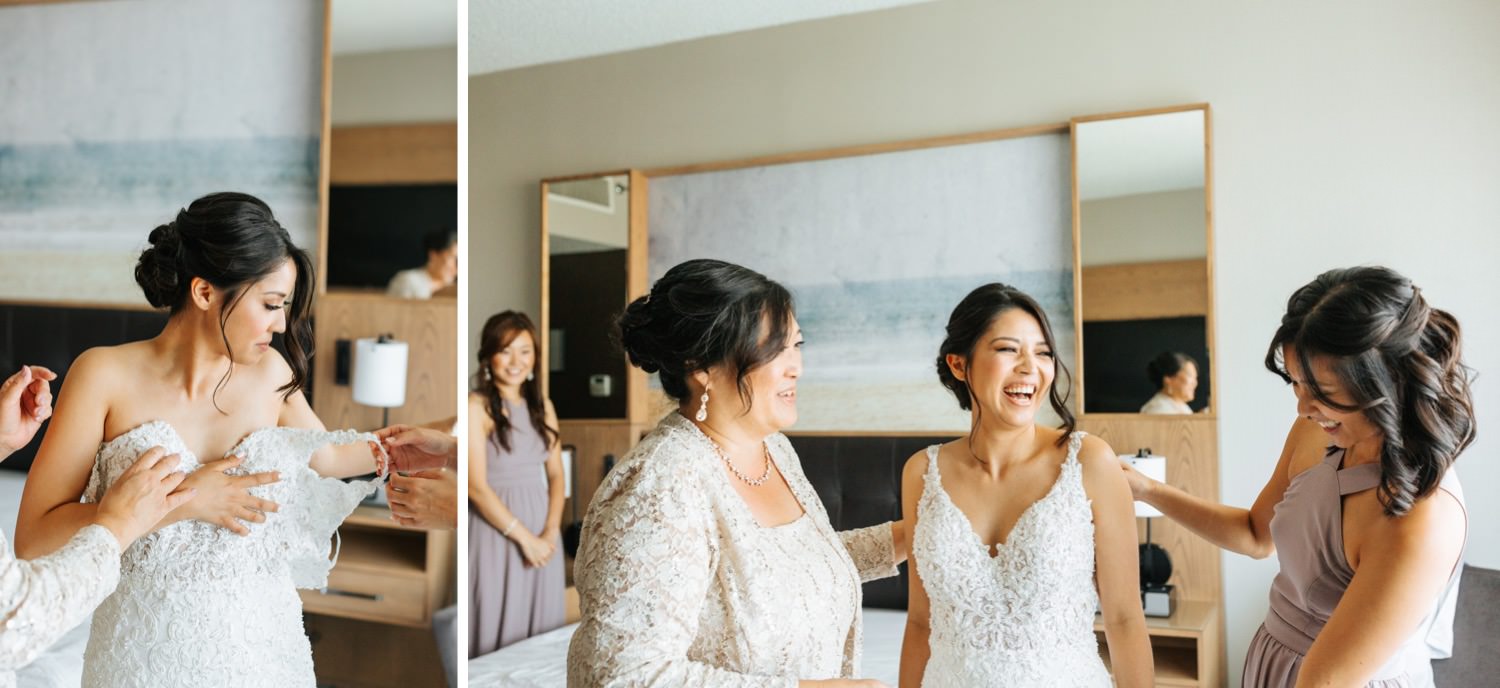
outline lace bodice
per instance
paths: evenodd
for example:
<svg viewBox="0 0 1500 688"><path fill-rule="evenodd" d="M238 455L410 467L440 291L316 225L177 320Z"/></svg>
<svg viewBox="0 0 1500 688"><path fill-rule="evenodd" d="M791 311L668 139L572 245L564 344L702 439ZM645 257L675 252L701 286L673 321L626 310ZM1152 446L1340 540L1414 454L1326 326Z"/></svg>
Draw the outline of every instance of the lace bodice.
<svg viewBox="0 0 1500 688"><path fill-rule="evenodd" d="M244 458L232 474L278 471L281 481L251 489L251 494L280 504L245 537L200 521L180 521L140 538L122 554L119 587L95 612L85 659L83 686L314 686L310 649L301 621L301 604L295 589L324 586L332 563L330 541L341 521L383 481L345 481L321 477L307 465L312 453L321 446L373 440L373 435L348 431L330 432L280 427L259 429L247 436L229 453ZM92 502L145 450L156 445L181 455L180 469L191 472L201 465L169 424L155 420L139 426L102 445L82 500Z"/></svg>
<svg viewBox="0 0 1500 688"><path fill-rule="evenodd" d="M924 676L923 686L1110 686L1110 679L1099 657L1093 623L1098 600L1094 579L1094 531L1090 501L1083 487L1081 465L1077 457L1084 433L1073 433L1059 476L1047 494L1024 511L993 558L972 527L971 522L944 490L938 467L938 446L930 447L913 540L913 553L929 603L931 655Z"/></svg>
<svg viewBox="0 0 1500 688"><path fill-rule="evenodd" d="M569 686L636 685L795 686L797 679L851 677L857 673L860 638L860 581L895 575L890 524L836 534L787 439L777 434L767 439L770 455L806 512L799 520L774 528L762 527L733 488L709 439L686 419L673 412L610 473L589 507L575 569L583 619L569 647Z"/></svg>

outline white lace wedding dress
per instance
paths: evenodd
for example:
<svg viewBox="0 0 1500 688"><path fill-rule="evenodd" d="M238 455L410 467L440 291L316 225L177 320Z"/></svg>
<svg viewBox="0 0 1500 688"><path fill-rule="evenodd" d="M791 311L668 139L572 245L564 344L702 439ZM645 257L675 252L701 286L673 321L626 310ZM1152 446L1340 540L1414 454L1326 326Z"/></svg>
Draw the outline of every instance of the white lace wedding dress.
<svg viewBox="0 0 1500 688"><path fill-rule="evenodd" d="M930 657L921 683L926 688L983 686L1025 688L1038 686L1108 688L1112 683L1100 657L1093 626L1098 597L1094 579L1094 532L1090 502L1083 488L1081 466L1077 457L1084 433L1070 436L1067 454L1058 479L1046 495L1025 510L993 558L970 524L942 487L937 461L938 446L930 447L912 549L930 604Z"/></svg>
<svg viewBox="0 0 1500 688"><path fill-rule="evenodd" d="M315 684L310 645L302 624L302 607L296 588L323 587L330 567L330 539L340 523L382 480L346 482L320 476L307 465L311 454L320 447L375 439L373 435L346 430L333 432L277 427L255 430L230 451L244 460L231 474L279 471L281 481L252 489L251 493L280 505L245 537L200 521L176 522L141 538L122 554L119 586L94 613L81 684L86 688L249 686L312 688ZM180 469L191 472L201 463L188 452L173 426L152 420L101 445L83 500L92 503L145 450L156 445L181 455Z"/></svg>

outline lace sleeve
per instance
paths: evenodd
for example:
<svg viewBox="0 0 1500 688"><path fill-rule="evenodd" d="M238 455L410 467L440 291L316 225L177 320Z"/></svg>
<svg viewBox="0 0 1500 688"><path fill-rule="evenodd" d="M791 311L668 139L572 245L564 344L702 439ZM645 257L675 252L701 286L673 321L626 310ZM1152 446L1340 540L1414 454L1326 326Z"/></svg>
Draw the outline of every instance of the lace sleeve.
<svg viewBox="0 0 1500 688"><path fill-rule="evenodd" d="M292 489L278 512L270 516L283 521L272 538L277 541L295 586L299 588L321 588L326 586L329 572L336 562L338 553L336 547L330 559L330 540L336 537L338 528L363 499L384 485L385 477L369 480L344 480L321 476L306 465L309 456L324 445L343 445L374 440L374 435L346 430L331 432L284 428L280 436L289 442L288 450L295 459L295 463L282 471L282 478ZM266 442L276 439L268 433Z"/></svg>
<svg viewBox="0 0 1500 688"><path fill-rule="evenodd" d="M794 678L738 674L686 658L696 635L700 610L708 590L718 554L711 539L711 512L705 496L692 488L692 481L659 464L655 455L617 466L616 472L634 474L615 476L591 505L575 570L583 617L569 647L568 684L576 688L603 686L711 686L731 688L795 688Z"/></svg>
<svg viewBox="0 0 1500 688"><path fill-rule="evenodd" d="M878 525L839 532L838 534L860 574L861 581L866 582L897 575L891 521Z"/></svg>
<svg viewBox="0 0 1500 688"><path fill-rule="evenodd" d="M114 535L101 526L93 525L81 529L69 542L56 552L30 561L15 559L4 536L0 533L0 672L25 666L91 613L98 604L113 591L119 581L120 549Z"/></svg>

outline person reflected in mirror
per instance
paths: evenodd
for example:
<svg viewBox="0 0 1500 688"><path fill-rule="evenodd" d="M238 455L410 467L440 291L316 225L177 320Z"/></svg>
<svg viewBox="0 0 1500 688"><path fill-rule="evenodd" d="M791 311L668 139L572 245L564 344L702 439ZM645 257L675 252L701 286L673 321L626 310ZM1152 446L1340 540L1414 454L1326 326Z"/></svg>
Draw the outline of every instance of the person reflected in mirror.
<svg viewBox="0 0 1500 688"><path fill-rule="evenodd" d="M1139 411L1143 414L1192 414L1193 410L1189 404L1193 401L1198 383L1197 363L1193 358L1181 352L1169 351L1160 354L1148 364L1147 375L1158 391Z"/></svg>
<svg viewBox="0 0 1500 688"><path fill-rule="evenodd" d="M536 329L528 315L507 310L489 318L482 327L478 357L479 370L469 396L468 453L470 624L469 657L479 656L563 625L566 613L563 559L559 554L561 525L565 495L557 416L552 402L542 395Z"/></svg>
<svg viewBox="0 0 1500 688"><path fill-rule="evenodd" d="M427 259L423 266L400 271L388 282L387 295L395 298L416 299L429 299L435 294L455 284L458 268L458 250L456 233L446 228L436 228L423 236Z"/></svg>

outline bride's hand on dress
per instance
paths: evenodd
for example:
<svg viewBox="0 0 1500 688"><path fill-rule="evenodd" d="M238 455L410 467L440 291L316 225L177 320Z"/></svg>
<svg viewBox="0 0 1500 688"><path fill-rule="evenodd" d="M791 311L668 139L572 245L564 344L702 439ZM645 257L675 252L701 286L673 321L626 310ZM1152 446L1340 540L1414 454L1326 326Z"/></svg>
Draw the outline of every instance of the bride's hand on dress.
<svg viewBox="0 0 1500 688"><path fill-rule="evenodd" d="M227 475L227 471L240 465L242 457L234 456L204 464L185 479L182 484L183 489L195 489L199 495L184 506L183 517L218 525L239 535L250 535L250 530L244 522L260 523L265 521L265 513L279 511L279 505L269 500L258 498L248 493L249 488L278 482L281 478L276 471L235 476Z"/></svg>
<svg viewBox="0 0 1500 688"><path fill-rule="evenodd" d="M100 500L95 522L113 533L123 550L138 538L148 532L171 511L192 499L196 492L192 488L178 489L186 477L185 473L175 470L179 463L179 456L175 454L168 455L159 445L144 453L114 481Z"/></svg>

